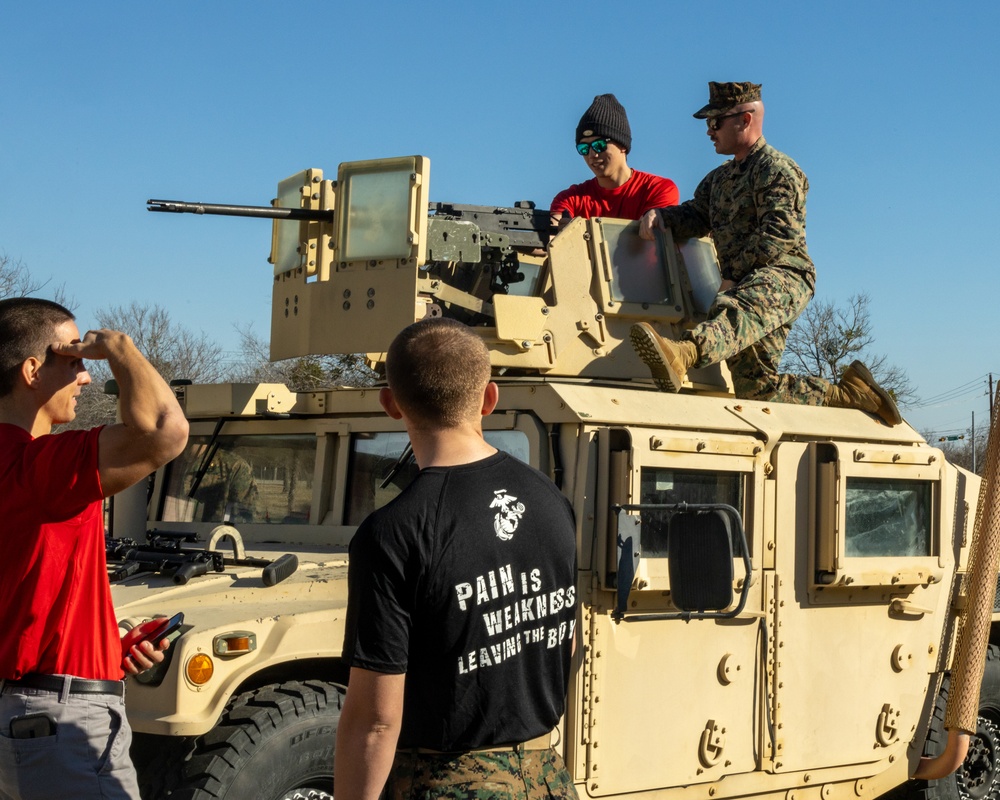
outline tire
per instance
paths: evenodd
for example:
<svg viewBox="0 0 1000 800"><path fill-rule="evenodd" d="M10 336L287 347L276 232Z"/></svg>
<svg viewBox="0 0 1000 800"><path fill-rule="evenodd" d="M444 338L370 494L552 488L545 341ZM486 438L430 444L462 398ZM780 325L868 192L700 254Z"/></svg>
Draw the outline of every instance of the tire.
<svg viewBox="0 0 1000 800"><path fill-rule="evenodd" d="M977 733L970 741L969 752L961 767L952 775L936 781L910 781L909 800L1000 800L1000 647L989 645L980 693ZM943 752L947 739L947 732L944 728L944 715L951 682L946 676L936 702L932 722L924 749L924 756L937 756Z"/></svg>
<svg viewBox="0 0 1000 800"><path fill-rule="evenodd" d="M178 786L168 795L172 800L246 800L253 797L262 800L333 800L333 772L335 740L344 690L334 684L320 681L293 682L265 686L240 695L232 701L216 727L208 733L194 740L190 755L182 764L183 774Z"/></svg>
<svg viewBox="0 0 1000 800"><path fill-rule="evenodd" d="M185 757L190 752L193 742L192 738L146 734L134 732L130 755L137 772L141 800L166 800L177 787L182 776Z"/></svg>

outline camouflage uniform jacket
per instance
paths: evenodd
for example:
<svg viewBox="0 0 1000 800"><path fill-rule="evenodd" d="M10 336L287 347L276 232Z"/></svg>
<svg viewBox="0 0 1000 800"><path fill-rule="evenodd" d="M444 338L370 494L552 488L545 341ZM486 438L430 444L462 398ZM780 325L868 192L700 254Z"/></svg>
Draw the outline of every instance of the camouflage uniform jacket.
<svg viewBox="0 0 1000 800"><path fill-rule="evenodd" d="M713 235L723 277L738 282L762 266L785 267L799 272L812 289L815 285L815 269L807 251L805 235L806 198L809 180L791 158L768 145L762 135L742 162L731 159L709 173L698 186L692 199L674 207L661 209L664 222L670 226L676 240Z"/></svg>

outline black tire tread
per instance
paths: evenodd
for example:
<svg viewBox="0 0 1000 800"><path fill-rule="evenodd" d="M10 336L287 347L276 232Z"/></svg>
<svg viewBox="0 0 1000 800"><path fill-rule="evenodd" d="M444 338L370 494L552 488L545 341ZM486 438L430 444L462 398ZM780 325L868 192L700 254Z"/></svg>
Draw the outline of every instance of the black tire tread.
<svg viewBox="0 0 1000 800"><path fill-rule="evenodd" d="M232 699L216 727L195 741L194 747L184 766L184 787L170 795L171 800L212 800L225 796L229 774L243 765L264 740L268 732L280 727L285 721L310 716L332 705L339 710L342 704L342 692L335 684L317 681L294 681L269 685L239 695Z"/></svg>
<svg viewBox="0 0 1000 800"><path fill-rule="evenodd" d="M137 771L141 800L164 800L170 797L180 782L184 763L193 746L193 740L189 737L179 737L149 734L133 733L131 757Z"/></svg>

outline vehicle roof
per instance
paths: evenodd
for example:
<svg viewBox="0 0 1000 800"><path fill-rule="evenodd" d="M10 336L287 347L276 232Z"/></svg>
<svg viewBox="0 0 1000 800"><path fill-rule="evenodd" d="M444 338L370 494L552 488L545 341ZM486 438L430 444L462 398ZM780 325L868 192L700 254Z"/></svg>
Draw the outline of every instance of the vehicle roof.
<svg viewBox="0 0 1000 800"><path fill-rule="evenodd" d="M920 434L906 423L890 428L874 416L858 410L809 406L779 402L765 402L686 392L675 394L659 392L651 383L632 381L602 381L531 376L496 378L501 392L496 412L530 412L547 424L572 423L649 427L671 430L753 435L767 442L782 438L813 440L854 440L918 446L926 444ZM324 416L381 413L377 386L362 388L341 387L310 394L312 401L296 403L296 411L316 406L320 395Z"/></svg>

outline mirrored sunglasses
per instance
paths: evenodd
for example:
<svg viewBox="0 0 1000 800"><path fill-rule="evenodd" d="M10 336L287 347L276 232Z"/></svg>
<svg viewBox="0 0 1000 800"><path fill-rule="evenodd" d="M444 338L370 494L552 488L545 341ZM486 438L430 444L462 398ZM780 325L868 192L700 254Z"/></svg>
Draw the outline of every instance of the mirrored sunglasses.
<svg viewBox="0 0 1000 800"><path fill-rule="evenodd" d="M588 143L583 142L576 144L576 149L581 156L587 156L592 149L595 154L600 154L606 151L610 140L606 138L600 138Z"/></svg>

